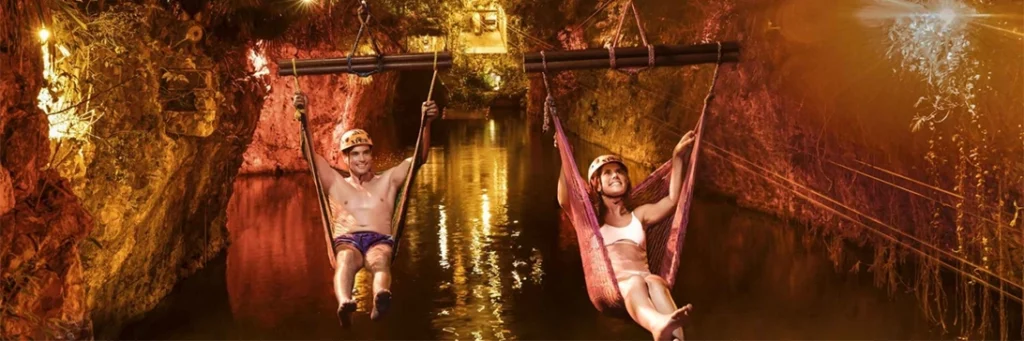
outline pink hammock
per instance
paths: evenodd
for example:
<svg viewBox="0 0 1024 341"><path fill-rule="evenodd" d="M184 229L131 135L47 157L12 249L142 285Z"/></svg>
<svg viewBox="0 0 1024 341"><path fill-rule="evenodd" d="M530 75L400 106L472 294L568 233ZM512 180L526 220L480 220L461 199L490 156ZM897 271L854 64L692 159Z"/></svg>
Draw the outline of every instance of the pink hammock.
<svg viewBox="0 0 1024 341"><path fill-rule="evenodd" d="M563 204L563 211L573 225L577 235L588 294L593 304L599 311L623 310L624 304L601 234L595 211L587 195L588 182L582 179L573 155L573 151L558 117L545 72L543 78L546 91L544 130L548 129L548 118L555 124L555 137L562 163L562 170L569 196L567 204ZM670 289L674 284L679 262L679 256L685 237L695 177L695 171L703 133L703 125L714 90L722 60L722 45L718 43L718 61L695 130L694 140L675 211L671 219L667 219L646 228L649 271L664 278ZM672 166L670 161L662 165L637 186L631 194L631 204L636 206L654 202L668 196Z"/></svg>
<svg viewBox="0 0 1024 341"><path fill-rule="evenodd" d="M560 157L563 163L563 175L566 180L569 198L563 210L572 223L576 232L589 296L594 306L600 311L623 308L623 301L601 234L595 211L587 194L588 183L581 177L574 159L572 148L557 116L552 115ZM696 164L702 135L703 113L697 123L694 142L687 167L675 213L672 217L647 228L647 250L651 272L663 277L671 288L674 283L679 262L678 255L684 242L689 213L689 205L692 197ZM633 205L640 205L657 201L668 195L671 170L671 160L658 168L634 189L630 198Z"/></svg>

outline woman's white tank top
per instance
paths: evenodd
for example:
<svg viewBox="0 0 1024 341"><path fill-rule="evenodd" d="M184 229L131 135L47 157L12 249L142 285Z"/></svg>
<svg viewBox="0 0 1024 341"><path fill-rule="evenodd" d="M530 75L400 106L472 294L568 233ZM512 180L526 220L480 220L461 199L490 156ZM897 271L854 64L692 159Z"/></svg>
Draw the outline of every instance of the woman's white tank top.
<svg viewBox="0 0 1024 341"><path fill-rule="evenodd" d="M605 224L599 229L604 241L605 246L610 245L618 241L627 240L635 243L640 246L645 246L645 233L642 225L638 218L631 212L631 221L626 227L618 227L606 224Z"/></svg>

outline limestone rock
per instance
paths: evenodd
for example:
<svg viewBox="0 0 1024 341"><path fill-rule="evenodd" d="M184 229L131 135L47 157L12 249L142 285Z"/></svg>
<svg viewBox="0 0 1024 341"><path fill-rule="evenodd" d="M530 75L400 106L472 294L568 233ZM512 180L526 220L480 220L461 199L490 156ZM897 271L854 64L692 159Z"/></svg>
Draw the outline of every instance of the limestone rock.
<svg viewBox="0 0 1024 341"><path fill-rule="evenodd" d="M394 73L380 73L367 78L360 78L354 75L336 75L305 77L300 80L301 89L308 99L308 114L317 153L325 157L337 168L344 168L339 147L341 134L348 129L359 128L367 130L373 137L383 134L394 135L391 124L390 108L398 78ZM295 89L293 77L276 77L276 65L271 65L271 74L267 76L272 88L261 111L259 122L251 144L245 153L241 173L265 173L307 170L308 166L301 154L299 124L294 118L292 99ZM276 51L268 51L271 60L275 56L294 56L297 52L292 46ZM318 58L337 57L328 53L312 52L303 52L300 58ZM389 145L377 145L378 150L388 150ZM394 139L374 138L381 143Z"/></svg>

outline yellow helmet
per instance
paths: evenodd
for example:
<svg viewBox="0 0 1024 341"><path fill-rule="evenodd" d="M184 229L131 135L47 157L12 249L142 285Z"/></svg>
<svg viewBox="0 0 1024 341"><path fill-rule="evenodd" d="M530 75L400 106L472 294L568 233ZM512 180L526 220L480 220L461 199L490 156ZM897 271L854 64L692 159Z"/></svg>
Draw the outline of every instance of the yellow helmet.
<svg viewBox="0 0 1024 341"><path fill-rule="evenodd" d="M346 132L342 135L341 142L341 150L346 151L351 148L357 146L362 145L366 145L372 147L373 145L372 141L369 136L367 132L361 129L353 129Z"/></svg>
<svg viewBox="0 0 1024 341"><path fill-rule="evenodd" d="M589 167L587 179L591 179L594 174L603 166L609 163L619 163L624 169L626 166L623 161L620 157L613 155L603 155L594 159Z"/></svg>

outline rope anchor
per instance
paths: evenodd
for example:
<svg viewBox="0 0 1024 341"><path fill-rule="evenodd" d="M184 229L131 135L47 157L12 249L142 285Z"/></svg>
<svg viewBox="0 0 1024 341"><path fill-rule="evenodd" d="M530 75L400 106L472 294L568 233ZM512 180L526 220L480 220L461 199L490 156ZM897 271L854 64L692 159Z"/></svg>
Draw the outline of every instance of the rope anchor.
<svg viewBox="0 0 1024 341"><path fill-rule="evenodd" d="M648 66L639 68L632 70L627 70L628 73L637 73L646 69L655 67L656 60L654 46L649 43L646 37L645 31L638 11L636 10L634 2L630 0L628 5L629 7L624 9L620 17L614 36L612 43L608 48L609 56L609 67L614 70L618 70L616 63L615 49L619 40L623 22L628 11L632 10L643 45L647 47L648 53Z"/></svg>
<svg viewBox="0 0 1024 341"><path fill-rule="evenodd" d="M368 5L365 0L360 2L357 16L360 22L360 27L358 31L349 53L346 57L347 61L348 72L356 75L360 77L366 77L379 72L383 71L383 60L381 51L378 44L371 31L371 27L369 23L372 18L372 13L370 13ZM359 43L364 31L365 30L373 48L377 62L374 70L363 72L358 72L353 70L352 59L357 49Z"/></svg>
<svg viewBox="0 0 1024 341"><path fill-rule="evenodd" d="M546 97L544 103L544 118L542 131L546 133L550 130L551 115L557 115L556 103L554 97L551 93L547 75L547 66L546 57L543 50L540 53L544 72L542 72L542 76L544 83L546 93Z"/></svg>

